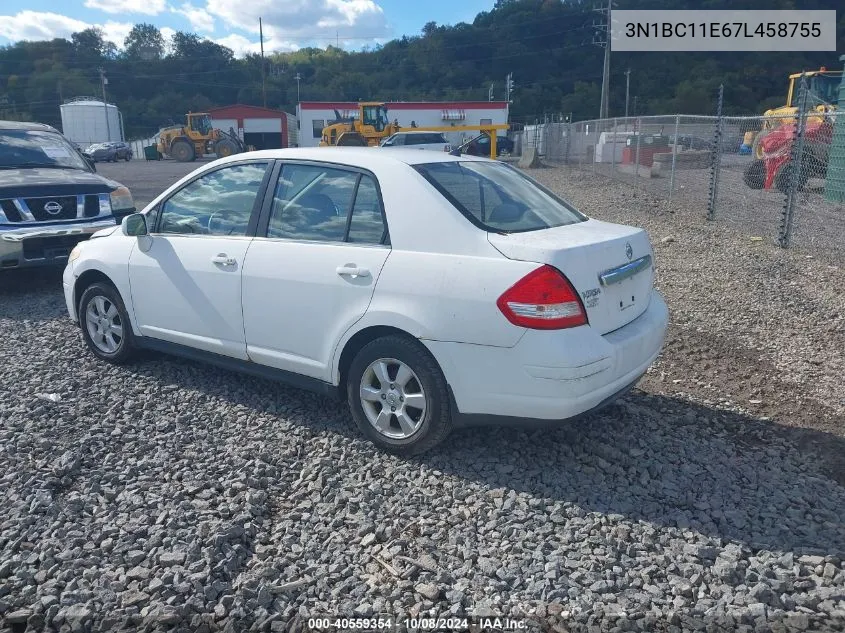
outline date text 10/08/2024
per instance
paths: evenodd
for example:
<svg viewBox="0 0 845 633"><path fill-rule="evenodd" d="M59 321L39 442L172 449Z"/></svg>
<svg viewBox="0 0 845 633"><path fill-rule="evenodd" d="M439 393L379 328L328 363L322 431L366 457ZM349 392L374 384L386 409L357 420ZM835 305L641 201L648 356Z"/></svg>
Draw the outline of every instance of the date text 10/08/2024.
<svg viewBox="0 0 845 633"><path fill-rule="evenodd" d="M482 633L504 631L517 631L528 630L528 620L518 618L489 616L475 616L469 617L453 616L449 617L419 616L402 618L384 617L317 617L307 619L307 631L329 631L333 632L344 631L385 631L402 630L423 632L428 631L464 631L470 633Z"/></svg>

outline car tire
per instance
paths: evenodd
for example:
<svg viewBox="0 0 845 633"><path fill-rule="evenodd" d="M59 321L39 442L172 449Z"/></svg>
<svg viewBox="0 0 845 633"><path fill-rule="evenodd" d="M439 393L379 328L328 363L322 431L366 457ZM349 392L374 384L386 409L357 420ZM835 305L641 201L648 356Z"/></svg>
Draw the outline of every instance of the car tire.
<svg viewBox="0 0 845 633"><path fill-rule="evenodd" d="M764 160L755 160L747 166L744 172L743 177L745 183L749 188L757 190L763 189L765 183L766 171Z"/></svg>
<svg viewBox="0 0 845 633"><path fill-rule="evenodd" d="M137 349L125 305L115 287L108 283L97 282L87 287L80 298L77 312L83 337L87 346L97 357L110 363L119 364L128 362L135 356ZM103 333L106 323L101 319L106 319L110 325L117 325L121 330L120 336L113 330L100 338L98 334ZM96 315L102 317L96 326L93 319ZM112 313L112 306L115 310L115 314Z"/></svg>
<svg viewBox="0 0 845 633"><path fill-rule="evenodd" d="M423 345L409 338L392 335L376 339L365 345L355 356L350 366L346 381L347 399L354 419L361 432L380 449L397 455L408 456L426 452L445 440L452 428L449 394L446 380L436 361ZM374 368L383 361L390 383L382 385L378 378L379 370ZM377 428L375 420L381 420L384 412L389 423L384 425L384 431ZM406 377L409 369L411 376L402 386L398 381L400 369ZM422 408L405 405L405 398L421 404ZM365 387L370 391L372 398L361 397ZM399 413L387 412L387 407L392 404ZM408 422L413 424L413 432L408 432ZM399 415L405 420L405 425L400 424Z"/></svg>

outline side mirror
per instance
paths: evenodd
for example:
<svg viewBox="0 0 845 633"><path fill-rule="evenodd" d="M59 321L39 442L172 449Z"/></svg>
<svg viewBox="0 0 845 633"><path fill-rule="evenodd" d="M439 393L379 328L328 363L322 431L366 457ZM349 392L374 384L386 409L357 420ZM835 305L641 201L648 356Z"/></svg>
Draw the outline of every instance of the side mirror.
<svg viewBox="0 0 845 633"><path fill-rule="evenodd" d="M145 215L138 213L133 213L124 218L121 223L121 230L124 235L129 236L143 236L148 234Z"/></svg>
<svg viewBox="0 0 845 633"><path fill-rule="evenodd" d="M96 164L93 158L86 156L83 155L83 159L84 158L86 162L93 171L96 171Z"/></svg>

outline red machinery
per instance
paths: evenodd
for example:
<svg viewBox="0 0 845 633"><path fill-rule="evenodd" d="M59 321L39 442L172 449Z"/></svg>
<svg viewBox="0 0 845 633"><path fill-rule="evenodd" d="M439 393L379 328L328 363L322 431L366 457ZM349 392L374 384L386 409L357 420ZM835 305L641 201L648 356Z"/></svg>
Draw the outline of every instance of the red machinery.
<svg viewBox="0 0 845 633"><path fill-rule="evenodd" d="M744 180L746 185L753 189L769 189L774 185L780 192L788 192L792 173L790 162L795 127L792 122L780 126L768 133L760 142L763 158L754 161L745 169ZM798 190L802 189L811 177L825 177L832 138L833 126L829 118L822 122L814 121L807 122L804 133L804 141L798 185Z"/></svg>

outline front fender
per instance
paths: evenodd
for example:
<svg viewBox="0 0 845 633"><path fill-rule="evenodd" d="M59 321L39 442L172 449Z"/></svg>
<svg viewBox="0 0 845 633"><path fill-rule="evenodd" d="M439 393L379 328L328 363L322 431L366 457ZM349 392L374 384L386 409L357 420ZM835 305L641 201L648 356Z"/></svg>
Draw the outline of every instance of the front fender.
<svg viewBox="0 0 845 633"><path fill-rule="evenodd" d="M73 271L73 281L75 286L77 280L87 272L95 271L106 276L117 289L126 307L133 333L140 336L132 301L131 288L129 278L129 259L133 249L137 243L137 238L124 236L119 233L86 242L80 257L74 262ZM75 289L73 296L74 305L78 302L79 298Z"/></svg>

